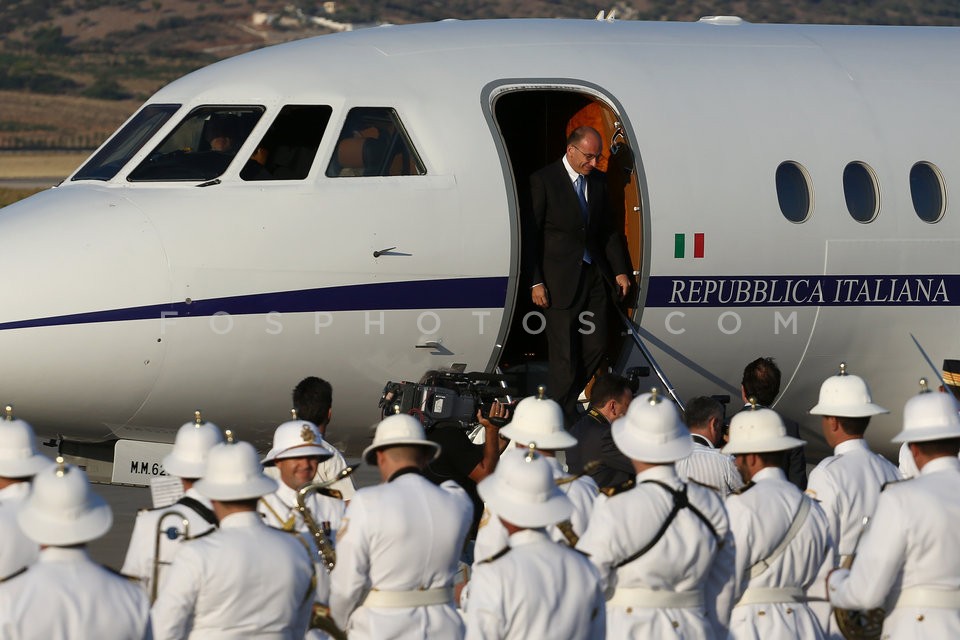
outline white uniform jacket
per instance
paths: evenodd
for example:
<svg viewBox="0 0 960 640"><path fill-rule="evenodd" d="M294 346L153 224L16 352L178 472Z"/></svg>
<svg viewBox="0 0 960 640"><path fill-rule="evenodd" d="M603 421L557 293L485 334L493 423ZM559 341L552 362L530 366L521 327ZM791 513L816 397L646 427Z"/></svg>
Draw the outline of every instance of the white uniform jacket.
<svg viewBox="0 0 960 640"><path fill-rule="evenodd" d="M467 640L484 640L550 638L562 638L566 640L589 640L605 638L605 603L596 569L583 554L551 540L543 529L526 529L509 536L510 550L495 558L477 564L472 579L472 593L467 614Z"/></svg>
<svg viewBox="0 0 960 640"><path fill-rule="evenodd" d="M30 492L30 482L19 482L8 486L0 491L0 582L10 577L37 560L39 552L39 546L22 532L16 520L16 513L22 502Z"/></svg>
<svg viewBox="0 0 960 640"><path fill-rule="evenodd" d="M574 511L569 520L573 531L579 537L585 532L595 505L599 490L594 480L588 476L582 476L574 480L557 485L573 503ZM490 508L486 507L478 530L474 548L474 556L475 562L484 560L497 553L507 546L509 536L496 514ZM570 478L555 458L545 457L551 467L554 479L559 481ZM564 544L568 544L566 537L556 525L550 525L546 530L551 539Z"/></svg>
<svg viewBox="0 0 960 640"><path fill-rule="evenodd" d="M882 607L889 612L884 623L882 637L895 639L960 638L960 500L960 460L951 456L933 459L923 467L919 476L909 481L888 485L879 498L875 513L860 542L851 570L837 570L829 577L829 592L831 603L844 609L867 609Z"/></svg>
<svg viewBox="0 0 960 640"><path fill-rule="evenodd" d="M373 640L438 638L444 640L461 638L464 632L463 621L444 590L452 588L459 559L472 518L473 506L467 494L455 483L447 482L439 488L413 469L404 469L397 472L387 483L358 490L347 509L337 542L337 564L332 573L331 612L339 626L346 629L351 640ZM408 598L410 593L435 596L441 603L418 606L374 606L363 603L371 591L388 592L373 597Z"/></svg>
<svg viewBox="0 0 960 640"><path fill-rule="evenodd" d="M258 502L257 508L265 523L271 527L288 531L308 532L307 527L297 507L297 491L280 482L278 490L261 498ZM342 500L322 495L313 492L306 497L305 504L316 522L327 532L331 542L334 542L346 507Z"/></svg>
<svg viewBox="0 0 960 640"><path fill-rule="evenodd" d="M158 573L160 585L163 583L166 571L186 537L193 538L207 534L217 527L206 518L214 518L212 511L212 504L209 499L190 487L183 497L195 499L210 511L203 515L186 504L175 503L166 507L148 510L141 510L137 515L121 573L126 576L137 579L147 593L151 593L155 558L159 559ZM158 524L162 527L159 542L159 555L156 549ZM188 531L184 531L183 518L188 522ZM176 537L172 538L166 534L172 529Z"/></svg>
<svg viewBox="0 0 960 640"><path fill-rule="evenodd" d="M683 481L690 480L715 488L724 496L742 487L744 483L740 474L734 465L733 458L710 445L705 438L696 434L693 437L693 449L688 457L676 461L675 466L678 475Z"/></svg>
<svg viewBox="0 0 960 640"><path fill-rule="evenodd" d="M607 604L607 638L713 638L724 630L727 613L716 608L720 592L732 590L734 548L723 501L715 491L693 484L685 485L676 474L673 465L661 465L637 474L635 488L598 502L587 530L576 547L586 553L599 571L602 586L611 598ZM652 542L674 507L674 497L662 487L647 481L663 482L675 490L686 488L688 500L709 522L716 534L689 508L680 509L658 542L643 556L617 567Z"/></svg>
<svg viewBox="0 0 960 640"><path fill-rule="evenodd" d="M0 638L7 640L70 640L78 638L99 638L115 640L138 640L151 637L149 603L146 595L135 584L91 561L85 549L49 547L40 552L39 559L25 572L0 585Z"/></svg>
<svg viewBox="0 0 960 640"><path fill-rule="evenodd" d="M757 472L752 479L753 484L742 492L728 496L726 503L736 544L736 605L731 615L730 637L740 639L793 638L807 640L825 637L820 623L805 601L806 591L815 581L825 563L833 563L834 547L825 515L816 503L789 482L781 468L768 467ZM810 506L797 531L783 551L775 557L770 557L785 539L805 500ZM751 579L751 568L763 561L770 565Z"/></svg>
<svg viewBox="0 0 960 640"><path fill-rule="evenodd" d="M220 529L202 538L185 543L175 557L153 608L154 636L159 639L187 638L211 640L247 638L290 640L303 638L309 619L313 598L313 565L308 553L294 535L266 527L255 512L233 513L222 520Z"/></svg>

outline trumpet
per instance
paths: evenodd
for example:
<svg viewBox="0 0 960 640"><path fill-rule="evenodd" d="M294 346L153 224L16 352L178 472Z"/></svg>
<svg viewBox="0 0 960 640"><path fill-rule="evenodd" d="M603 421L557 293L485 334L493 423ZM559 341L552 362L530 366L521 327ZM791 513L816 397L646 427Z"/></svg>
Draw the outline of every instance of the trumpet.
<svg viewBox="0 0 960 640"><path fill-rule="evenodd" d="M296 502L298 510L315 543L323 565L328 572L333 570L336 562L336 554L327 532L318 524L305 503L307 496L312 493L320 493L324 495L329 495L326 491L330 486L352 474L360 464L356 464L343 469L334 479L322 482L305 484L297 490Z"/></svg>
<svg viewBox="0 0 960 640"><path fill-rule="evenodd" d="M156 527L155 534L155 541L153 565L151 586L150 591L150 602L153 603L157 598L158 591L159 573L161 565L167 565L171 563L161 561L160 556L160 546L161 534L166 535L167 539L172 541L180 538L189 539L189 521L182 512L175 510L169 510L160 514ZM179 519L182 526L182 531L175 526L171 526L166 529L163 528L164 521L171 516L175 516Z"/></svg>

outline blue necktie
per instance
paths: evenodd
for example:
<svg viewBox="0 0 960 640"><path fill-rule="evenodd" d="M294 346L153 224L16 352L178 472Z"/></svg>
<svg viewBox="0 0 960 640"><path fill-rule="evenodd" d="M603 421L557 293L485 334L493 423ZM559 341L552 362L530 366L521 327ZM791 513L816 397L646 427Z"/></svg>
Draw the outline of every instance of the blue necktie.
<svg viewBox="0 0 960 640"><path fill-rule="evenodd" d="M585 192L585 177L579 174L575 182L575 188L580 204L584 225L585 229L588 226L589 218L588 207ZM588 250L585 248L582 259L584 263L591 264L592 260Z"/></svg>

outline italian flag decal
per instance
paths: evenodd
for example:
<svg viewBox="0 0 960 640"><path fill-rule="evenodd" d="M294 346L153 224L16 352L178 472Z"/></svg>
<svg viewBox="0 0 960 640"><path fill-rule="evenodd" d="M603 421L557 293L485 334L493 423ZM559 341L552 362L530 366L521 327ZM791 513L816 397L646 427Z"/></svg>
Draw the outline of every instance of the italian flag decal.
<svg viewBox="0 0 960 640"><path fill-rule="evenodd" d="M675 252L674 257L680 259L690 257L687 252L687 236L692 234L693 240L693 247L692 258L704 258L705 233L699 233L689 234L675 233Z"/></svg>

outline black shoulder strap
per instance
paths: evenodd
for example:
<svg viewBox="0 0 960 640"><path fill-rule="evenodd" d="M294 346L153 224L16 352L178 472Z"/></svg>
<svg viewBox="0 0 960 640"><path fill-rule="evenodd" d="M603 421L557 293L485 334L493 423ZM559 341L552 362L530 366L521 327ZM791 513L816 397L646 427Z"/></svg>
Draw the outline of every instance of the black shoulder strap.
<svg viewBox="0 0 960 640"><path fill-rule="evenodd" d="M188 496L183 496L176 502L193 510L204 520L215 527L219 524L218 520L213 511L197 500Z"/></svg>
<svg viewBox="0 0 960 640"><path fill-rule="evenodd" d="M490 563L502 557L508 553L512 548L508 545L503 548L499 551L493 555L485 559L479 561L479 564L483 564Z"/></svg>
<svg viewBox="0 0 960 640"><path fill-rule="evenodd" d="M28 570L29 566L25 566L4 577L0 578L0 583L6 582L23 574Z"/></svg>
<svg viewBox="0 0 960 640"><path fill-rule="evenodd" d="M689 503L686 484L679 490L675 490L665 483L654 480L645 480L641 484L653 483L661 487L673 496L673 506L669 514L654 537L642 549L615 565L616 569L636 560L648 552L658 543L680 511L685 508L691 510L710 530L719 545L721 541L714 526L696 507Z"/></svg>

